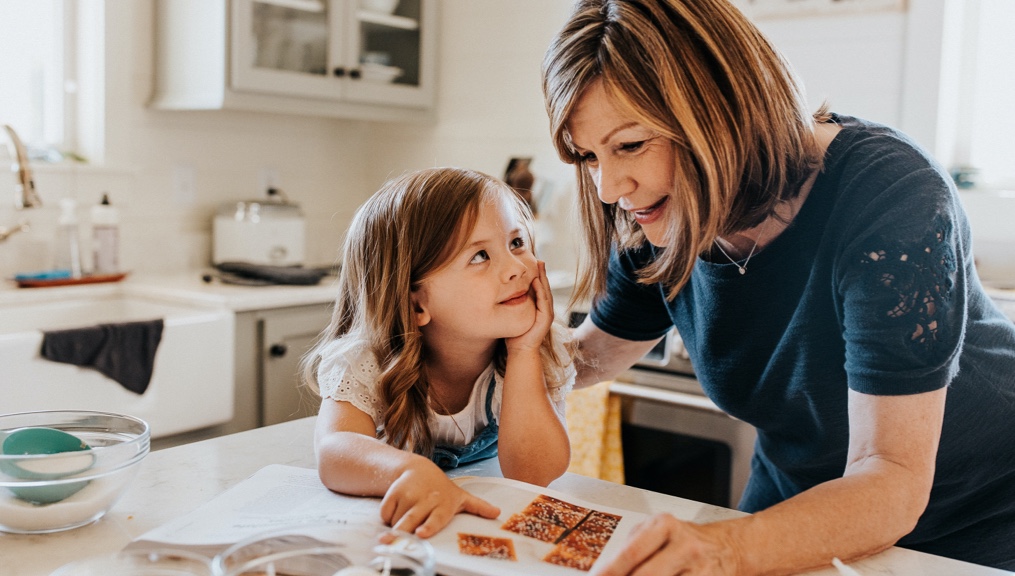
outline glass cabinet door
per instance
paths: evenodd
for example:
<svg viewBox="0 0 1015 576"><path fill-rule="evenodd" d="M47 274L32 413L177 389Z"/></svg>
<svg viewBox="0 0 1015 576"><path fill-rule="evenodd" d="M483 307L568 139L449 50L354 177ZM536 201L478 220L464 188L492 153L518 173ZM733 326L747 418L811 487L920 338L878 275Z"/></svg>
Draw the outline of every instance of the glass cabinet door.
<svg viewBox="0 0 1015 576"><path fill-rule="evenodd" d="M256 92L298 97L310 97L368 104L393 105L424 108L432 105L434 90L436 0L231 0L230 79L233 89L242 92Z"/></svg>
<svg viewBox="0 0 1015 576"><path fill-rule="evenodd" d="M428 33L433 30L432 23L436 15L432 0L352 0L350 23L351 28L346 35L346 52L353 61L346 63L354 80L347 86L347 99L356 101L427 106L432 100L432 75L425 67L434 60L430 52L434 44Z"/></svg>
<svg viewBox="0 0 1015 576"><path fill-rule="evenodd" d="M299 96L337 98L341 96L341 82L336 82L331 73L332 63L341 61L343 44L340 37L343 30L341 2L330 2L326 0L234 0L232 18L231 82L235 89Z"/></svg>

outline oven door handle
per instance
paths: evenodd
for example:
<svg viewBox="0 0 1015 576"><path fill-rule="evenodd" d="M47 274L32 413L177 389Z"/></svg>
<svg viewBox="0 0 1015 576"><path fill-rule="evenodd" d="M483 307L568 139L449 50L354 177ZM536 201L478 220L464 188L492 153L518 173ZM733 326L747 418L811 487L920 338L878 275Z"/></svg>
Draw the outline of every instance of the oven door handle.
<svg viewBox="0 0 1015 576"><path fill-rule="evenodd" d="M624 382L614 381L609 386L610 392L619 395L700 410L711 413L729 416L706 396L657 388Z"/></svg>

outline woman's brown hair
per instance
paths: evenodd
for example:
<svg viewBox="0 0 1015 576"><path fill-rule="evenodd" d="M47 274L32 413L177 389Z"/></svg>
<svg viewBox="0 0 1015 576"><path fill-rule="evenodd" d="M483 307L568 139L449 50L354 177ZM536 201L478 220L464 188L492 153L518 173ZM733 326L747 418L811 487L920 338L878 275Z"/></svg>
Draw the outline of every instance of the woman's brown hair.
<svg viewBox="0 0 1015 576"><path fill-rule="evenodd" d="M411 294L432 273L441 269L469 238L477 222L481 205L503 195L509 199L524 226L528 246L534 246L532 235L532 215L526 203L504 183L480 172L453 168L435 168L408 174L388 181L356 213L344 243L342 265L338 283L339 294L331 321L315 347L303 358L303 381L318 393L317 372L321 351L337 337L365 342L378 361L381 373L378 388L386 408L383 415L384 434L388 444L429 456L435 445L428 425L430 385L424 363L425 355L422 333L416 323ZM555 356L551 329L541 347L546 381L558 379L569 360ZM494 356L495 369L503 375L506 362L506 349L502 341Z"/></svg>
<svg viewBox="0 0 1015 576"><path fill-rule="evenodd" d="M779 202L793 197L822 159L813 135L813 120L828 118L824 108L812 116L805 109L805 101L790 68L752 23L726 0L579 0L564 26L553 39L543 61L543 91L554 144L563 161L575 164L579 188L579 210L588 251L572 301L604 293L609 252L614 244L621 250L640 245L646 240L631 216L616 206L600 203L581 156L575 151L567 126L578 100L597 81L623 113L674 142L675 181L669 209L675 224L668 232L666 246L655 261L640 271L641 282L663 283L672 299L689 278L697 257L710 249L716 237L754 227L765 219Z"/></svg>

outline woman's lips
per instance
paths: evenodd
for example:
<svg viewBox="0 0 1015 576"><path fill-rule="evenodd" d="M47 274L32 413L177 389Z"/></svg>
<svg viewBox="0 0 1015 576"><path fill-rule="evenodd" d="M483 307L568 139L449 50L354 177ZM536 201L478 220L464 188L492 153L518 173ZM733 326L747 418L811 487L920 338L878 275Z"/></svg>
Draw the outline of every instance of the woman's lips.
<svg viewBox="0 0 1015 576"><path fill-rule="evenodd" d="M668 196L661 199L653 205L643 208L629 211L638 223L643 226L657 221L663 214L663 209L669 198Z"/></svg>

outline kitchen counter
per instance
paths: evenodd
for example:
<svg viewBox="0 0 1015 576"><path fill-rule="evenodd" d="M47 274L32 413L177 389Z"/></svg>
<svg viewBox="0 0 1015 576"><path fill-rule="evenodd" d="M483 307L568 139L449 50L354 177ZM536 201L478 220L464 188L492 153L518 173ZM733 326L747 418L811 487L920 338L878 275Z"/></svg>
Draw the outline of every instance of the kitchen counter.
<svg viewBox="0 0 1015 576"><path fill-rule="evenodd" d="M137 477L125 495L103 519L91 525L67 532L44 535L20 535L0 534L0 555L5 576L44 576L63 564L89 556L115 552L140 535L194 509L268 464L282 464L310 468L316 466L312 449L313 417L293 421L154 452L146 458ZM739 512L568 473L551 484L552 488L591 502L645 513L667 511L682 519L704 522L740 516ZM851 565L863 575L988 576L1010 573L898 548L891 549ZM459 469L454 475L499 475L496 458ZM838 572L830 568L811 574L833 576Z"/></svg>
<svg viewBox="0 0 1015 576"><path fill-rule="evenodd" d="M0 287L0 302L11 305L79 297L105 296L115 294L122 294L148 298L174 303L228 309L237 312L334 302L336 298L335 276L325 276L318 285L308 286L290 285L246 286L224 283L216 279L205 283L201 277L209 271L196 270L192 272L166 275L144 274L130 275L123 281L111 283L35 288L18 288L14 282L6 281Z"/></svg>

